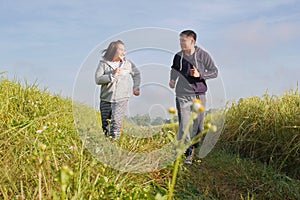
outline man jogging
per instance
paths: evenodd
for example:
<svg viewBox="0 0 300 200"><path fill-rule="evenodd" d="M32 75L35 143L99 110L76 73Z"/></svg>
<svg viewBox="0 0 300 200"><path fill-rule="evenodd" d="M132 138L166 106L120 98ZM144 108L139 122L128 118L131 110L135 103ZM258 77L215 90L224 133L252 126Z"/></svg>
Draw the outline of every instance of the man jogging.
<svg viewBox="0 0 300 200"><path fill-rule="evenodd" d="M197 36L195 32L191 30L186 30L180 33L180 41L181 51L177 53L174 57L170 75L170 80L169 84L170 88L175 88L176 96L176 106L178 111L179 127L177 137L178 141L183 139L184 132L188 124L190 117L192 117L193 105L194 99L200 99L204 107L206 106L206 96L207 88L206 81L207 79L216 78L218 74L218 70L209 54L204 50L199 47L195 46ZM186 144L190 143L196 135L202 132L204 128L204 120L205 112L201 112L194 121L192 126L189 130L184 142ZM192 164L194 149L197 145L193 145L188 147L185 153L186 157L185 164Z"/></svg>

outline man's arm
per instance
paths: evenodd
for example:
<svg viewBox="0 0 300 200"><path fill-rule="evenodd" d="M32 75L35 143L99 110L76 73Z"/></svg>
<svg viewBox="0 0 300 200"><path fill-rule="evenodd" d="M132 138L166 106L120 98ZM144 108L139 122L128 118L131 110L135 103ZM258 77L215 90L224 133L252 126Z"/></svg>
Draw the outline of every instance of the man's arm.
<svg viewBox="0 0 300 200"><path fill-rule="evenodd" d="M173 63L171 67L170 76L170 78L169 87L173 89L175 86L176 81L178 78L179 74L178 74L180 70L180 56L177 54L176 54L173 59Z"/></svg>
<svg viewBox="0 0 300 200"><path fill-rule="evenodd" d="M218 74L218 70L213 60L210 55L206 52L204 54L203 65L204 63L204 71L201 75L201 78L205 79L209 79L216 78Z"/></svg>

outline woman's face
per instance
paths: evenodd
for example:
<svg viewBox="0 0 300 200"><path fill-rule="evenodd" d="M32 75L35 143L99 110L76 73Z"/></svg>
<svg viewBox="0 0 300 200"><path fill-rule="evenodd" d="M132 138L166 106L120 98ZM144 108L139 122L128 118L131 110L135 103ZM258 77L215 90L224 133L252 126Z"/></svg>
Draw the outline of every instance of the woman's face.
<svg viewBox="0 0 300 200"><path fill-rule="evenodd" d="M116 52L113 60L116 61L123 61L126 55L126 50L124 45L122 44L118 44Z"/></svg>

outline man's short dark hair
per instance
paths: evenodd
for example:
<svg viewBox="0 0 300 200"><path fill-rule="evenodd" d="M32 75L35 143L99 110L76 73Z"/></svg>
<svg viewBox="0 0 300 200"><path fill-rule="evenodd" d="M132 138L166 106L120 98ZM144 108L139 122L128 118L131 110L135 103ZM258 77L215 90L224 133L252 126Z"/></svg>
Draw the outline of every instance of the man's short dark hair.
<svg viewBox="0 0 300 200"><path fill-rule="evenodd" d="M181 32L180 35L180 36L184 35L190 37L190 36L193 37L194 40L196 41L197 36L195 32L191 30L185 30Z"/></svg>

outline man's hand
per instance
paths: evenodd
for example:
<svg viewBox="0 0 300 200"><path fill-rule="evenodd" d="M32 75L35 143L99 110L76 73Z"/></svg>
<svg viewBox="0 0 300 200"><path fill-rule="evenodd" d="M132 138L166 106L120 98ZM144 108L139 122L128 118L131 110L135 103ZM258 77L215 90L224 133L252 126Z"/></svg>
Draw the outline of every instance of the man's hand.
<svg viewBox="0 0 300 200"><path fill-rule="evenodd" d="M198 70L194 65L192 69L190 69L190 76L197 78L200 77L200 74Z"/></svg>
<svg viewBox="0 0 300 200"><path fill-rule="evenodd" d="M133 94L136 96L139 96L140 95L140 91L138 90L133 90Z"/></svg>
<svg viewBox="0 0 300 200"><path fill-rule="evenodd" d="M169 85L169 87L173 89L175 86L175 81L174 80L170 80Z"/></svg>

